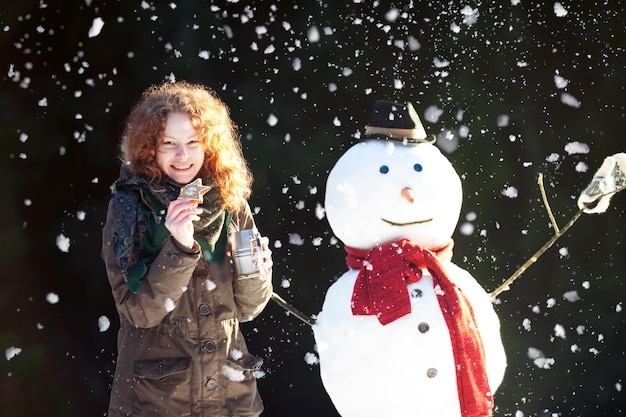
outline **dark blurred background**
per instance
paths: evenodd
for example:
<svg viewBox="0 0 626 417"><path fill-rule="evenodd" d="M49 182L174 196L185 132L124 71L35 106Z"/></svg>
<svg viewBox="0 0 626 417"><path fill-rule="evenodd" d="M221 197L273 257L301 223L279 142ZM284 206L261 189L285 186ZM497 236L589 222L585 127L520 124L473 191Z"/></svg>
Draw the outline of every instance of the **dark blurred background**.
<svg viewBox="0 0 626 417"><path fill-rule="evenodd" d="M455 262L470 271L487 290L493 290L553 235L537 184L540 172L560 227L576 213L576 199L606 155L626 150L623 140L626 91L626 10L620 1L372 1L172 1L24 0L0 5L0 186L4 194L0 207L0 356L0 416L105 416L116 353L117 318L100 254L100 234L111 184L118 175L117 144L129 108L148 85L170 79L201 82L216 90L230 106L256 179L251 203L260 229L274 241L275 291L308 315L319 312L327 287L346 270L342 245L335 240L322 211L326 176L339 156L359 138L376 98L412 102L464 180L464 206L455 239ZM505 379L496 396L497 416L619 416L626 410L624 345L625 193L615 196L606 215L584 216L500 298L497 306L509 365ZM311 329L272 302L257 320L244 326L251 350L265 358L265 377L259 381L267 416L337 416L319 380L319 367L304 358L316 351ZM529 351L541 351L545 360L536 363ZM98 17L105 26L90 29Z"/></svg>

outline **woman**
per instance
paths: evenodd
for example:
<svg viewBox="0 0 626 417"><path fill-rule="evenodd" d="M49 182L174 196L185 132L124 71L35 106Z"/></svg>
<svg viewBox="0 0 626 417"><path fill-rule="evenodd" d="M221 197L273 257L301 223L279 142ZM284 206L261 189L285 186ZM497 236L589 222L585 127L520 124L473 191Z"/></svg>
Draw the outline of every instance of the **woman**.
<svg viewBox="0 0 626 417"><path fill-rule="evenodd" d="M201 85L179 82L150 87L129 115L121 144L121 169L119 179L114 183L103 233L102 255L120 319L118 339L118 356L108 416L258 416L263 410L255 379L262 361L248 352L239 324L259 315L271 296L271 252L267 247L267 238L262 238L259 272L252 277L238 278L230 251L230 236L232 232L256 228L248 202L252 178L242 153L239 138L226 106L213 91ZM209 188L201 203L187 198L179 198L181 187L197 178Z"/></svg>

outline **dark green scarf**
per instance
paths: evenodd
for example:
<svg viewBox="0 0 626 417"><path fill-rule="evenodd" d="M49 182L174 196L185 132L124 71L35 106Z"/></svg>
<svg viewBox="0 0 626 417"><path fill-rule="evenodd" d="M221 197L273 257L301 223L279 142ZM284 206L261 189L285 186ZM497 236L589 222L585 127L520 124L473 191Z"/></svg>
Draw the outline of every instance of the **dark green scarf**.
<svg viewBox="0 0 626 417"><path fill-rule="evenodd" d="M178 198L181 186L168 179L156 184L150 184L146 178L131 173L123 165L119 179L111 186L113 195L111 209L112 239L113 247L127 285L133 293L137 293L143 277L161 249L164 241L170 235L164 224L166 211L170 202ZM209 262L220 263L223 259L226 245L228 226L233 214L216 204L219 197L219 189L214 186L204 197L204 201L199 207L202 211L199 221L194 222L195 237L201 248L204 259Z"/></svg>

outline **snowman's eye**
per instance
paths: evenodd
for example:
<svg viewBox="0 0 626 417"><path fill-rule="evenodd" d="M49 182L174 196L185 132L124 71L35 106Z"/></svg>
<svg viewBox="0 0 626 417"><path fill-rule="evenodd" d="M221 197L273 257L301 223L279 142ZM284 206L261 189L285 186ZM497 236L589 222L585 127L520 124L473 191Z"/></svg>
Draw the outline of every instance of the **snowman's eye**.
<svg viewBox="0 0 626 417"><path fill-rule="evenodd" d="M385 174L389 172L389 167L386 165L381 165L379 169L380 173Z"/></svg>
<svg viewBox="0 0 626 417"><path fill-rule="evenodd" d="M418 163L416 163L413 167L416 172L421 172L423 169L422 165Z"/></svg>

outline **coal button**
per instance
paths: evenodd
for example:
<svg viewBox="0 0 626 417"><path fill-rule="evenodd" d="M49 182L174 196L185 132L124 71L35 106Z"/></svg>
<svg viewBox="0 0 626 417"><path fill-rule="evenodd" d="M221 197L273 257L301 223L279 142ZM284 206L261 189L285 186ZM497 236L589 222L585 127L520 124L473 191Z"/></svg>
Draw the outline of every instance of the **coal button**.
<svg viewBox="0 0 626 417"><path fill-rule="evenodd" d="M419 298L422 297L422 290L418 288L414 288L416 289L412 289L410 292L411 297L415 298Z"/></svg>
<svg viewBox="0 0 626 417"><path fill-rule="evenodd" d="M435 368L430 368L427 370L427 374L428 378L435 378L437 375L437 369Z"/></svg>
<svg viewBox="0 0 626 417"><path fill-rule="evenodd" d="M425 322L420 322L418 326L418 330L422 333L425 333L429 331L429 324Z"/></svg>

